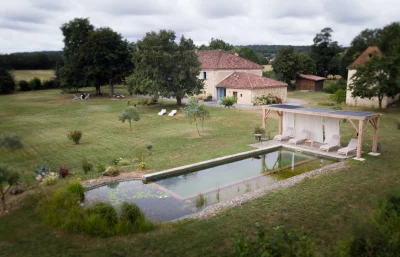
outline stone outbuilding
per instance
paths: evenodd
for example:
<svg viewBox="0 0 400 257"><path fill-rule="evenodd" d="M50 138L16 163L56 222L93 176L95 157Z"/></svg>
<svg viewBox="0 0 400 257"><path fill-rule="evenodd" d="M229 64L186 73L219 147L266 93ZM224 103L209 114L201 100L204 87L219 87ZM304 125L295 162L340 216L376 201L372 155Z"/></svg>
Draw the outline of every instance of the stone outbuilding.
<svg viewBox="0 0 400 257"><path fill-rule="evenodd" d="M233 96L237 98L237 104L253 104L254 100L258 97L265 95L270 95L278 97L282 99L282 102L285 102L287 97L287 88L288 84L283 82L278 81L268 78L256 75L251 73L241 72L234 72L216 85L217 89L222 89L225 96Z"/></svg>
<svg viewBox="0 0 400 257"><path fill-rule="evenodd" d="M315 75L303 74L299 74L296 79L296 90L311 91L321 91L324 87L326 78L324 77L320 77Z"/></svg>

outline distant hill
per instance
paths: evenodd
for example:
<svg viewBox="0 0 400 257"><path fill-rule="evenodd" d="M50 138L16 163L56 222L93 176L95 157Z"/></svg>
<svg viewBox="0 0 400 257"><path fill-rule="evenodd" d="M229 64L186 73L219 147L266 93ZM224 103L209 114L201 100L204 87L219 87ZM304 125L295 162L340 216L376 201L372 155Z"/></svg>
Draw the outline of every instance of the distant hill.
<svg viewBox="0 0 400 257"><path fill-rule="evenodd" d="M35 52L21 52L8 54L4 54L0 55L0 65L9 68L7 69L22 70L41 70L54 69L58 63L62 63L64 58L63 55L63 51L39 51Z"/></svg>
<svg viewBox="0 0 400 257"><path fill-rule="evenodd" d="M264 56L276 55L280 48L287 46L291 46L289 45L245 45L241 47L247 47L253 49L255 52ZM293 46L297 52L310 52L311 50L311 45L307 45L309 46Z"/></svg>

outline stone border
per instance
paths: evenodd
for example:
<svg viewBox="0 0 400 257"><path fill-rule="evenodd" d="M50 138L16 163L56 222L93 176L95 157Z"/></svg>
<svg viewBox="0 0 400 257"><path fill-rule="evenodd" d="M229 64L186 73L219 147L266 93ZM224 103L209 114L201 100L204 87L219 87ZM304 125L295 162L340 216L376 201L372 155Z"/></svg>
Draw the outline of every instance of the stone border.
<svg viewBox="0 0 400 257"><path fill-rule="evenodd" d="M326 173L329 171L335 171L340 169L345 166L345 161L340 162L325 166L321 168L304 173L281 181L277 183L267 187L259 189L255 191L236 197L229 201L217 203L206 208L200 212L182 217L172 221L174 222L189 218L196 219L205 219L213 217L225 209L240 205L251 200L264 196L270 192L281 188L285 188L293 186L299 183L305 179L316 176L320 174Z"/></svg>
<svg viewBox="0 0 400 257"><path fill-rule="evenodd" d="M137 180L141 180L141 178L139 177L131 176L127 175L121 175L114 177L103 177L95 179L88 180L82 181L82 184L85 190L86 191L87 191L100 187L105 186L112 183L128 181Z"/></svg>

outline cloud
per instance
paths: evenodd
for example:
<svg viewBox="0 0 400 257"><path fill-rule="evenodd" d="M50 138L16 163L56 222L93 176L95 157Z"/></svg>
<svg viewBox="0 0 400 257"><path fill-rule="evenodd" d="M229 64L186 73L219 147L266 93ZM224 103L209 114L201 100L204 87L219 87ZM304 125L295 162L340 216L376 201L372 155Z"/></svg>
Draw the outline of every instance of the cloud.
<svg viewBox="0 0 400 257"><path fill-rule="evenodd" d="M198 45L209 42L211 38L218 38L235 45L258 44L276 44L311 45L314 37L322 28L330 27L334 30L333 39L343 45L348 45L355 36L366 28L378 28L399 20L400 7L397 0L383 0L379 1L371 0L306 0L300 1L282 0L135 0L16 0L12 1L0 1L0 51L5 52L44 50L58 50L63 48L62 35L60 29L61 25L77 17L89 18L91 23L96 27L109 27L121 34L131 42L143 38L146 32L164 29L174 30L178 39L182 34L192 39Z"/></svg>

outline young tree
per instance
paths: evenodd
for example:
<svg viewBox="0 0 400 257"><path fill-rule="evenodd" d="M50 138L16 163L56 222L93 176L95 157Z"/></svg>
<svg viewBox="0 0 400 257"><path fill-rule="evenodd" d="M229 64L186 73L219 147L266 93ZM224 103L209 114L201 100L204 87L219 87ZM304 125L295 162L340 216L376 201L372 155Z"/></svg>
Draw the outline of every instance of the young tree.
<svg viewBox="0 0 400 257"><path fill-rule="evenodd" d="M14 92L16 87L14 78L12 74L5 68L4 67L0 67L0 94L8 94Z"/></svg>
<svg viewBox="0 0 400 257"><path fill-rule="evenodd" d="M133 107L127 107L122 111L120 115L119 120L123 122L128 121L130 125L130 131L132 131L131 125L132 121L139 121L140 119L140 115L137 109Z"/></svg>
<svg viewBox="0 0 400 257"><path fill-rule="evenodd" d="M311 47L311 57L315 60L316 66L316 71L317 75L326 77L328 74L332 74L336 75L339 70L339 61L338 56L341 51L341 49L336 41L332 41L332 35L333 30L330 28L323 28L321 32L316 35L314 39L313 38L314 43Z"/></svg>
<svg viewBox="0 0 400 257"><path fill-rule="evenodd" d="M186 104L186 107L181 109L184 111L185 117L187 117L188 118L190 123L195 123L198 134L199 134L200 137L201 135L198 125L198 121L200 121L203 131L203 126L205 119L209 117L209 112L205 107L204 105L200 105L195 97L191 97Z"/></svg>
<svg viewBox="0 0 400 257"><path fill-rule="evenodd" d="M6 211L7 208L6 203L6 195L7 193L13 185L17 184L19 180L19 174L8 167L6 165L0 164L0 190L2 206L3 211Z"/></svg>
<svg viewBox="0 0 400 257"><path fill-rule="evenodd" d="M114 85L120 82L133 71L133 64L132 59L133 45L123 39L121 35L108 28L99 28L94 31L89 33L84 44L82 44L79 50L79 54L81 59L85 65L84 70L85 77L87 82L96 87L96 94L101 95L101 86L108 84L110 88L110 96L114 96Z"/></svg>
<svg viewBox="0 0 400 257"><path fill-rule="evenodd" d="M181 105L182 98L186 95L198 94L203 89L204 83L198 76L201 70L201 65L195 52L195 46L191 39L181 38L179 44L175 43L175 33L171 31L162 30L158 33L154 32L147 33L143 39L137 42L137 48L134 52L135 69L132 75L126 79L130 92L148 93L156 96L160 95L166 97L176 97L178 105Z"/></svg>
<svg viewBox="0 0 400 257"><path fill-rule="evenodd" d="M367 61L361 66L357 67L356 73L352 76L353 82L349 86L349 88L352 92L352 96L355 97L368 98L377 97L379 102L379 109L382 109L382 100L384 96L392 97L400 92L399 81L395 78L391 77L391 71L396 62L398 63L398 61L392 57L379 57L375 55Z"/></svg>
<svg viewBox="0 0 400 257"><path fill-rule="evenodd" d="M25 148L19 136L15 135L8 135L6 136L1 136L0 139L0 147L4 147L9 149L13 155L14 160L15 158L14 154L16 150Z"/></svg>

